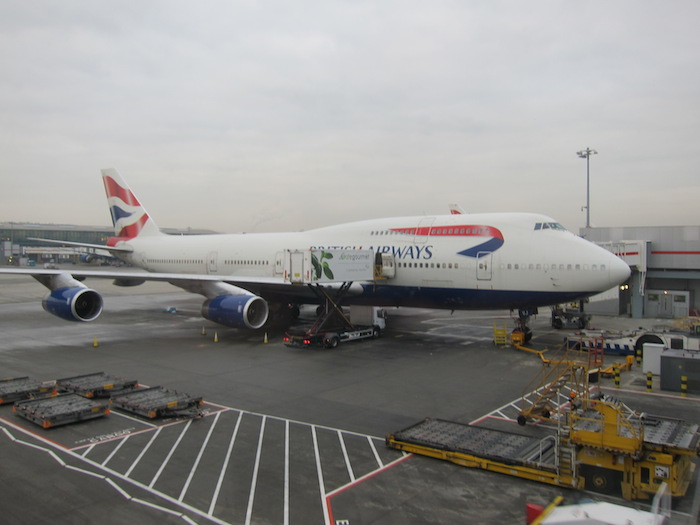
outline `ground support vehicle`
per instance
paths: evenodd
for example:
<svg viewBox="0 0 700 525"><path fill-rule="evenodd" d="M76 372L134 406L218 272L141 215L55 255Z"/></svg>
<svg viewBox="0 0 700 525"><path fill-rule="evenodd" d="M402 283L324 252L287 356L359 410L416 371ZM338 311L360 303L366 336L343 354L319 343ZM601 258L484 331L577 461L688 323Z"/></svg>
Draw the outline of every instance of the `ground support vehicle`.
<svg viewBox="0 0 700 525"><path fill-rule="evenodd" d="M52 384L43 383L28 377L19 377L0 380L0 405L5 404L13 403L21 400L34 398L43 395L48 395L56 392Z"/></svg>
<svg viewBox="0 0 700 525"><path fill-rule="evenodd" d="M643 345L647 343L661 344L670 349L700 350L700 338L672 331L650 330L617 331L597 330L583 330L577 333L577 337L568 338L570 347L575 348L587 349L602 343L603 350L606 354L621 355L625 356L630 355L635 356L637 352L643 350Z"/></svg>
<svg viewBox="0 0 700 525"><path fill-rule="evenodd" d="M645 499L655 494L662 483L666 483L673 497L685 495L692 480L695 467L691 459L700 452L700 434L698 425L675 419L635 413L619 401L582 399L570 405L568 410L551 417L549 424L528 427L536 436L529 436L436 419L427 419L386 437L386 445L392 448L445 460L464 466L483 469L568 488L587 488L606 493L620 491L625 499Z"/></svg>
<svg viewBox="0 0 700 525"><path fill-rule="evenodd" d="M109 375L99 371L98 373L88 374L60 379L56 380L56 387L62 391L73 392L88 398L108 397L126 392L135 389L139 381L132 379L126 379Z"/></svg>
<svg viewBox="0 0 700 525"><path fill-rule="evenodd" d="M436 419L426 419L386 437L386 444L391 448L445 460L464 466L483 469L559 486L582 488L584 483L575 474L571 456L571 450L562 448L553 434L537 437L526 436L510 432L499 431L471 425Z"/></svg>
<svg viewBox="0 0 700 525"><path fill-rule="evenodd" d="M90 400L77 394L64 394L53 397L15 402L13 410L16 414L46 429L66 424L79 422L104 416L110 413L108 405Z"/></svg>
<svg viewBox="0 0 700 525"><path fill-rule="evenodd" d="M166 389L160 386L134 390L111 398L112 407L152 419L163 417L198 417L202 415L200 408L203 402L201 397L194 397L187 394Z"/></svg>
<svg viewBox="0 0 700 525"><path fill-rule="evenodd" d="M349 318L338 304L353 282L343 283L334 298L323 287L312 287L322 299L322 306L319 307L317 319L312 326L287 330L283 340L286 345L292 347L301 347L320 346L326 348L336 348L341 342L373 338L378 338L386 325L384 310L380 308L361 306L351 306Z"/></svg>
<svg viewBox="0 0 700 525"><path fill-rule="evenodd" d="M290 330L285 334L284 342L287 346L294 347L301 347L320 346L326 348L335 348L342 342L372 338L376 338L380 336L380 330L376 327L361 327L353 326L344 329L338 328L329 331L324 330L318 331L311 328L306 329Z"/></svg>
<svg viewBox="0 0 700 525"><path fill-rule="evenodd" d="M585 329L589 324L591 319L591 315L585 313L584 308L585 301L578 301L580 302L561 305L555 305L551 307L551 326L556 329L560 329L566 326L574 326L580 329Z"/></svg>

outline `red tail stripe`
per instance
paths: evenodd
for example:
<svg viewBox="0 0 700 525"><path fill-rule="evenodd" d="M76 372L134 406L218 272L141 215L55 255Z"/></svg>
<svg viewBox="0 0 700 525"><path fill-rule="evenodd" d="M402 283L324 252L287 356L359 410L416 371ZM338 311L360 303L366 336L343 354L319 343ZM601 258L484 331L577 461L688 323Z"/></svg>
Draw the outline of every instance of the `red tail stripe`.
<svg viewBox="0 0 700 525"><path fill-rule="evenodd" d="M130 190L121 186L115 181L110 177L106 176L108 177L104 177L105 185L107 189L108 196L113 197L111 196L118 197L127 204L134 206L141 206L139 202L134 195Z"/></svg>

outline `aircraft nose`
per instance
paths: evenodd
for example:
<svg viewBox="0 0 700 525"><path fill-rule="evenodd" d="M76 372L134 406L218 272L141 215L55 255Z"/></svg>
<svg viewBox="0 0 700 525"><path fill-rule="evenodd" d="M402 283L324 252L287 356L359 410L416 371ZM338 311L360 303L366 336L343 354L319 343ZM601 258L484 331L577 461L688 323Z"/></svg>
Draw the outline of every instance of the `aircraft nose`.
<svg viewBox="0 0 700 525"><path fill-rule="evenodd" d="M609 261L609 278L611 287L616 286L626 281L631 276L631 269L622 259L612 254Z"/></svg>

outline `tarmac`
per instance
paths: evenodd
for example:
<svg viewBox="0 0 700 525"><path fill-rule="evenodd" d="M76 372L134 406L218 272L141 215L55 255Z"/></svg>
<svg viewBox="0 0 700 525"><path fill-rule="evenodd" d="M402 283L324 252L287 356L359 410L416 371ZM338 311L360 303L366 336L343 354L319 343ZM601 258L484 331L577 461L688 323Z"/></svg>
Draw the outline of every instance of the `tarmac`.
<svg viewBox="0 0 700 525"><path fill-rule="evenodd" d="M526 503L545 505L561 494L566 504L590 497L649 510L648 502L627 502L617 497L555 487L400 452L384 446L385 436L427 417L468 423L485 420L500 408L520 399L542 366L537 355L493 345L493 318L508 318L509 312L458 312L388 308L388 327L380 339L341 344L336 350L294 349L282 345L282 331L252 332L220 327L200 318L201 298L158 282L122 290L98 279L87 283L105 295L105 312L93 323L67 323L44 312L39 303L46 290L30 278L0 275L0 378L28 376L44 381L96 372L136 379L143 385L158 386L203 397L202 417L152 420L114 410L106 417L45 430L13 413L10 405L0 406L0 522L7 524L38 522L123 524L128 521L143 524L329 524L524 523ZM699 422L700 397L657 390L647 395L639 370L624 373L620 389L604 378L600 386L635 409ZM570 331L552 329L546 312L533 321L533 347L557 348ZM592 327L617 330L661 325L671 321L594 317ZM690 523L697 478L686 497L674 501L674 523Z"/></svg>

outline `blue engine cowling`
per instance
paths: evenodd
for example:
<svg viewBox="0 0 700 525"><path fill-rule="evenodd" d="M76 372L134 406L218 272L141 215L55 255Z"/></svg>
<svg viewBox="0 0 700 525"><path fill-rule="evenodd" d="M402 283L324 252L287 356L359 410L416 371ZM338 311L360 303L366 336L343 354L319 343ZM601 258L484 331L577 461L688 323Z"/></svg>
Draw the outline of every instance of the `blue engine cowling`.
<svg viewBox="0 0 700 525"><path fill-rule="evenodd" d="M101 296L98 292L83 286L81 287L65 287L54 290L45 296L42 302L44 310L56 316L66 320L87 322L96 319L102 311L103 305L103 301Z"/></svg>
<svg viewBox="0 0 700 525"><path fill-rule="evenodd" d="M267 320L269 311L268 303L260 297L252 295L223 295L214 298L206 300L202 306L202 316L211 321L230 327L256 329L262 327Z"/></svg>

